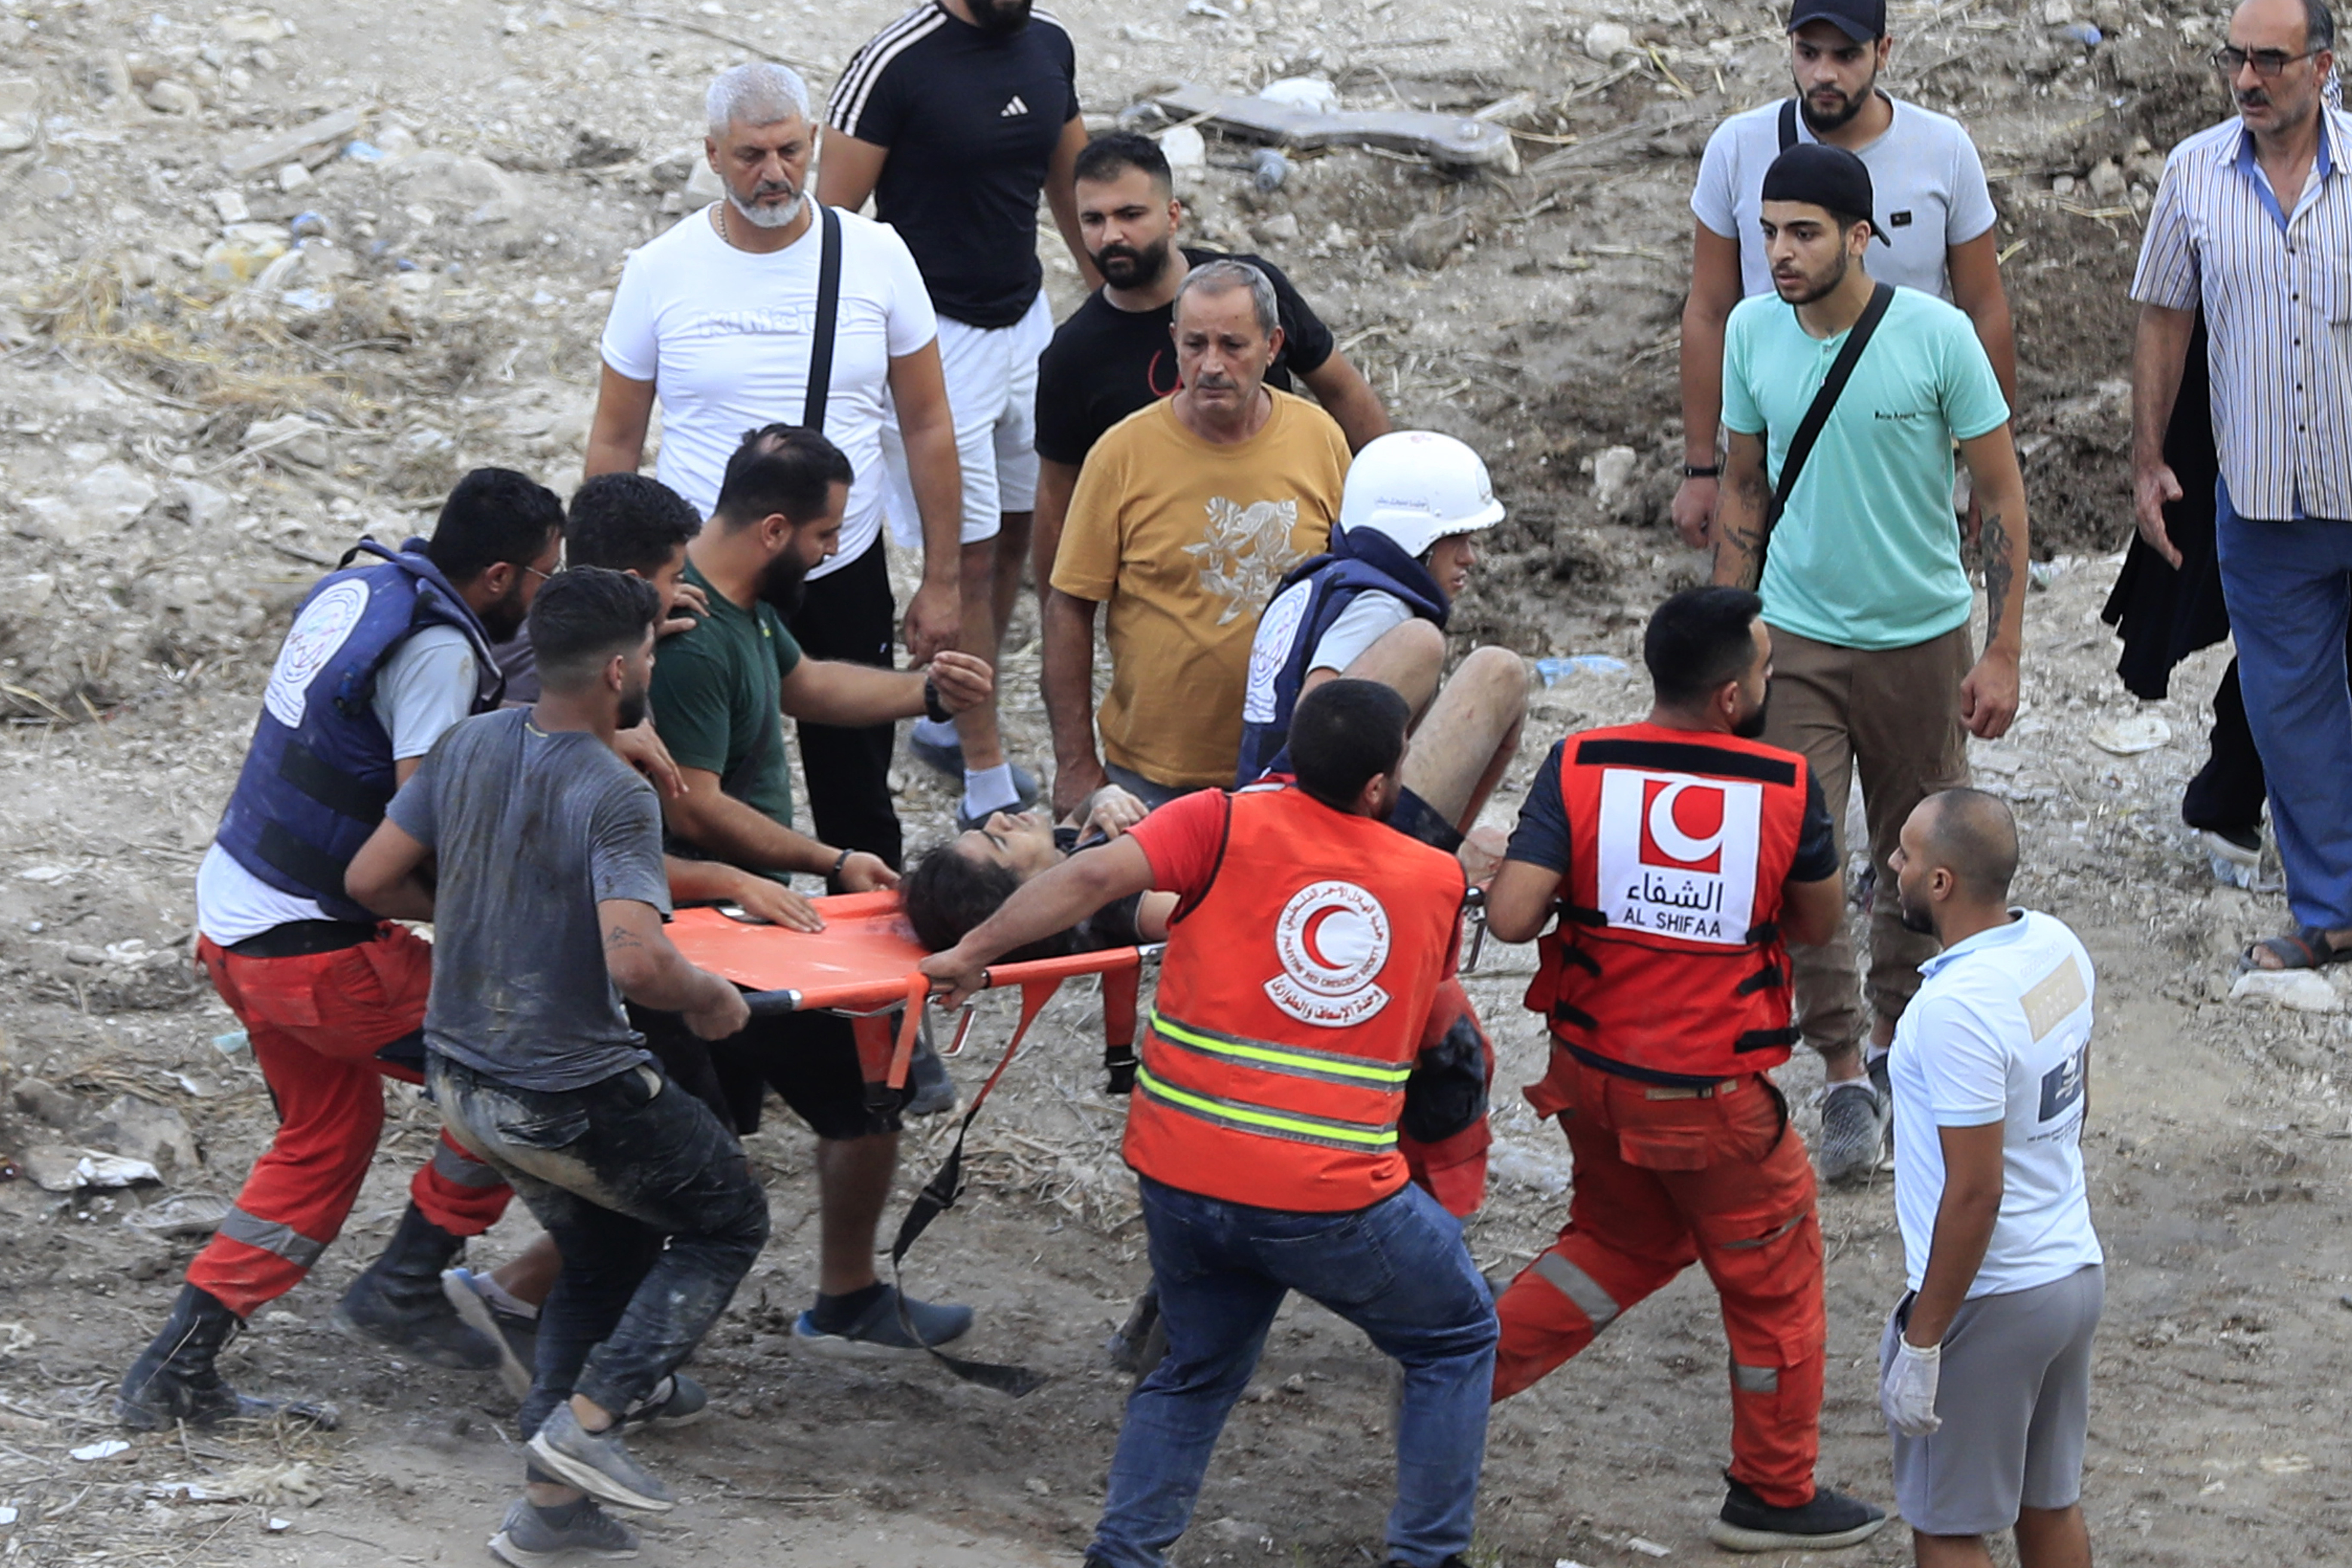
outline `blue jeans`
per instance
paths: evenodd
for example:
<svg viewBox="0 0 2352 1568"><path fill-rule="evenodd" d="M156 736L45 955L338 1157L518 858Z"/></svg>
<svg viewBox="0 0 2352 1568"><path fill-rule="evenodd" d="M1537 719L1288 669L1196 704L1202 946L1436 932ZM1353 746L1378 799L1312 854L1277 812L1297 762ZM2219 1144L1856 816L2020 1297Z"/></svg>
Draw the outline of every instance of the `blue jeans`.
<svg viewBox="0 0 2352 1568"><path fill-rule="evenodd" d="M2352 776L2352 693L2347 686L2347 614L2352 614L2352 521L2315 519L2288 521L2255 521L2237 515L2223 486L2217 487L2217 554L2232 629L2247 719L2265 771L2273 828L2286 878L2290 909L2298 927L2352 927L2352 798L2345 784Z"/></svg>
<svg viewBox="0 0 2352 1568"><path fill-rule="evenodd" d="M1465 1247L1458 1222L1413 1184L1366 1210L1336 1214L1291 1213L1230 1204L1184 1192L1142 1178L1142 1211L1169 1342L1168 1356L1130 1395L1089 1561L1115 1568L1156 1568L1189 1522L1217 1436L1260 1358L1272 1320L1288 1290L1297 1289L1356 1325L1406 1371L1398 1429L1398 1500L1387 1523L1388 1554L1417 1568L1435 1568L1471 1544L1474 1504L1483 1460L1497 1328L1490 1292Z"/></svg>

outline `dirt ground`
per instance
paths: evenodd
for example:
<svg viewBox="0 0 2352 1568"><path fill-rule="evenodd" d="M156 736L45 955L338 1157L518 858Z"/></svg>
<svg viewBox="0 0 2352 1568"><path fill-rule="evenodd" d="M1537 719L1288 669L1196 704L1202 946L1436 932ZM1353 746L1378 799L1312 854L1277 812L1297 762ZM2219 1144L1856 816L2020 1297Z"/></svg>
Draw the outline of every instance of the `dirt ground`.
<svg viewBox="0 0 2352 1568"><path fill-rule="evenodd" d="M490 1380L404 1365L330 1330L333 1296L383 1242L432 1138L430 1109L395 1088L383 1152L343 1241L226 1358L240 1384L337 1402L343 1429L140 1437L101 1458L112 1383L160 1320L192 1247L121 1223L176 1194L231 1194L272 1120L250 1057L215 1048L236 1023L188 972L193 876L238 760L286 607L360 533L420 527L456 473L495 460L572 486L594 384L596 335L621 256L685 208L703 80L757 49L805 66L819 89L895 6L668 1L221 10L180 1L0 0L0 1156L60 1144L150 1151L164 1183L65 1195L0 1179L0 1563L474 1563L518 1477L509 1407ZM2191 659L2166 703L2123 695L2100 605L2123 542L2129 270L2157 153L2226 108L2194 60L2213 40L2210 15L2074 0L1894 6L1895 90L1968 120L1992 174L2023 374L2020 412L2039 557L2020 724L1973 761L2024 824L2023 900L2072 921L2099 963L2102 1002L2087 1163L2110 1267L2084 1499L2101 1560L2132 1565L2337 1562L2352 1506L2352 1447L2335 1416L2347 1377L2346 1016L2227 1000L2232 954L2284 919L2276 892L2217 891L2176 816L2225 651ZM1678 458L1674 352L1696 153L1716 119L1781 90L1776 7L1685 0L1639 6L1449 0L1068 0L1088 110L1108 118L1159 84L1328 76L1354 105L1486 110L1518 132L1521 173L1465 180L1364 153L1307 159L1272 196L1250 191L1231 147L1185 186L1199 231L1288 267L1404 424L1451 429L1486 451L1511 513L1456 628L1533 658L1594 652L1629 660L1647 607L1699 571L1662 520ZM785 1331L814 1287L810 1141L775 1122L749 1142L775 1212L774 1241L694 1369L715 1394L709 1421L641 1445L686 1500L645 1531L653 1564L1074 1564L1097 1510L1125 1385L1098 1351L1145 1273L1115 1105L1099 1093L1091 996L1061 999L978 1131L975 1188L911 1260L909 1288L976 1305L975 1353L1025 1361L1050 1381L1017 1404L917 1365L860 1370L792 1354ZM1704 1279L1689 1278L1633 1312L1577 1363L1496 1414L1475 1563L1528 1568L1702 1557L1727 1431L1724 1346ZM1312 1306L1291 1309L1228 1432L1180 1563L1375 1563L1388 1490L1386 1371L1354 1332ZM1873 1356L1902 1257L1885 1178L1823 1199L1832 1339L1821 1479L1882 1501L1890 1490ZM1538 1073L1540 1037L1517 1004L1530 951L1490 945L1473 988L1503 1055L1493 1196L1469 1234L1482 1266L1516 1270L1559 1223L1568 1157L1510 1090ZM1543 689L1499 821L1557 734L1640 710L1638 677L1574 672ZM1015 750L1045 759L1034 617L1024 613L1003 672ZM233 177L221 158L343 108L359 113L280 184L298 147ZM911 765L898 782L914 846L947 831L948 793ZM2122 718L2161 720L2165 743L2122 756L2094 742ZM991 1002L958 1078L974 1084L1010 1020ZM943 1151L935 1124L908 1138L908 1194ZM1832 1561L1906 1562L1901 1528ZM1603 21L1628 26L1631 51L1596 60L1586 42ZM530 1232L519 1209L476 1253L501 1258ZM1599 492L1594 458L1629 447L1631 477ZM1066 311L1076 276L1049 242L1048 283ZM1820 1077L1804 1060L1781 1074L1801 1106ZM2105 30L2095 49L2057 31L2072 20ZM265 272L298 226L313 243Z"/></svg>

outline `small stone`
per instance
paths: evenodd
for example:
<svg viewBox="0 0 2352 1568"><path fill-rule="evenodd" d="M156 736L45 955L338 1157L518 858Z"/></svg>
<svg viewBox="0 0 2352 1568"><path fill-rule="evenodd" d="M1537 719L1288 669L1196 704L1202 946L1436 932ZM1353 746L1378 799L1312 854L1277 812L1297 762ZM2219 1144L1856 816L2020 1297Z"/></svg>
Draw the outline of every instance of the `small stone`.
<svg viewBox="0 0 2352 1568"><path fill-rule="evenodd" d="M1638 462L1638 456L1634 448L1627 446L1614 446L1595 456L1593 471L1596 500L1605 508L1611 506L1623 495L1633 481Z"/></svg>
<svg viewBox="0 0 2352 1568"><path fill-rule="evenodd" d="M1205 140L1196 127L1180 126L1165 133L1160 140L1160 149L1171 170L1180 174L1197 175L1206 170L1207 152Z"/></svg>
<svg viewBox="0 0 2352 1568"><path fill-rule="evenodd" d="M69 545L86 544L101 535L120 530L145 511L159 496L155 487L135 470L118 461L99 466L71 486L64 498L39 498L26 503L51 537Z"/></svg>
<svg viewBox="0 0 2352 1568"><path fill-rule="evenodd" d="M217 25L223 39L232 44L264 45L277 41L291 31L277 17L268 13L251 12L224 17Z"/></svg>
<svg viewBox="0 0 2352 1568"><path fill-rule="evenodd" d="M1449 212L1422 215L1405 225L1395 237L1391 248L1397 259L1419 270L1433 271L1443 267L1447 258L1467 241L1471 231L1471 216L1465 208Z"/></svg>
<svg viewBox="0 0 2352 1568"><path fill-rule="evenodd" d="M221 224L226 226L244 224L250 219L250 209L242 193L234 189L223 189L212 193L209 199Z"/></svg>
<svg viewBox="0 0 2352 1568"><path fill-rule="evenodd" d="M2272 970L2255 969L2239 975L2230 990L2231 999L2268 1001L2301 1012L2333 1013L2342 1009L2342 1000L2328 981L2314 970Z"/></svg>
<svg viewBox="0 0 2352 1568"><path fill-rule="evenodd" d="M2072 23L2077 18L2074 0L2043 0L2041 9L2042 19L2047 26L2063 26Z"/></svg>
<svg viewBox="0 0 2352 1568"><path fill-rule="evenodd" d="M2100 162L2091 169L2087 180L2091 195L2104 202L2112 202L2123 196L2126 187L2126 175L2113 158Z"/></svg>
<svg viewBox="0 0 2352 1568"><path fill-rule="evenodd" d="M154 1165L163 1174L185 1180L200 1171L199 1153L187 1124L177 1110L123 1094L109 1105L85 1135L91 1142Z"/></svg>
<svg viewBox="0 0 2352 1568"><path fill-rule="evenodd" d="M193 88L172 79L163 79L154 83L144 94L144 100L150 108L160 113L180 116L190 116L198 113L203 106L202 98Z"/></svg>
<svg viewBox="0 0 2352 1568"><path fill-rule="evenodd" d="M37 1078L27 1078L18 1081L10 1091L11 1100L19 1112L59 1130L71 1129L87 1115L87 1107L76 1097Z"/></svg>
<svg viewBox="0 0 2352 1568"><path fill-rule="evenodd" d="M1268 245L1287 245L1297 242L1300 237L1301 226L1296 213L1283 212L1270 215L1259 220L1254 226L1261 243Z"/></svg>
<svg viewBox="0 0 2352 1568"><path fill-rule="evenodd" d="M1583 41L1584 53L1593 60L1605 65L1613 62L1618 56L1633 51L1634 43L1631 29L1623 24L1612 21L1601 21L1593 24L1586 32Z"/></svg>
<svg viewBox="0 0 2352 1568"><path fill-rule="evenodd" d="M2063 197L2073 195L2077 187L2077 180L2072 174L2059 174L2053 179L2051 188L2053 195Z"/></svg>
<svg viewBox="0 0 2352 1568"><path fill-rule="evenodd" d="M326 468L331 456L326 431L299 414L249 425L245 434L243 451L268 454L273 460L312 468Z"/></svg>
<svg viewBox="0 0 2352 1568"><path fill-rule="evenodd" d="M29 125L13 121L0 121L0 154L22 151L31 146L35 136Z"/></svg>
<svg viewBox="0 0 2352 1568"><path fill-rule="evenodd" d="M310 188L316 183L307 165L298 161L284 165L278 171L277 181L282 193L291 194Z"/></svg>

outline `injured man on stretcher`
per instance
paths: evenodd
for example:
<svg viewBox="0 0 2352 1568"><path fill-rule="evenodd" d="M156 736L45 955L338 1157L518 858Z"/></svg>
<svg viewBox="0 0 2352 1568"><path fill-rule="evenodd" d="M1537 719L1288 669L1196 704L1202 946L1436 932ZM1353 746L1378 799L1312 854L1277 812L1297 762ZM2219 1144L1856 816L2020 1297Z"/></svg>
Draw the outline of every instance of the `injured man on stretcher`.
<svg viewBox="0 0 2352 1568"><path fill-rule="evenodd" d="M951 948L997 910L1024 883L1076 853L1110 842L1148 814L1142 801L1113 784L1095 792L1059 825L1051 824L1043 813L994 813L982 825L931 850L903 880L900 892L905 914L922 945L935 952ZM1164 942L1179 896L1149 890L1115 901L1069 930L1005 956L1011 962Z"/></svg>

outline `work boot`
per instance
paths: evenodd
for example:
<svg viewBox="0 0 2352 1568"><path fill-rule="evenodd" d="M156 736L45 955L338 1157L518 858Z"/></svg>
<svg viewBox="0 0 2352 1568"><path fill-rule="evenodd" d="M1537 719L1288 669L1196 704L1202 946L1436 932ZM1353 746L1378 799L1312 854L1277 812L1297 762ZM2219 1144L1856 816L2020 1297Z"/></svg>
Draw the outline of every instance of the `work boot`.
<svg viewBox="0 0 2352 1568"><path fill-rule="evenodd" d="M1792 1508L1768 1504L1751 1489L1727 1477L1728 1492L1718 1516L1708 1522L1708 1538L1717 1546L1738 1552L1826 1551L1855 1545L1877 1532L1887 1521L1884 1510L1826 1488L1820 1488L1807 1503Z"/></svg>
<svg viewBox="0 0 2352 1568"><path fill-rule="evenodd" d="M238 1418L265 1418L282 1413L331 1431L338 1422L332 1406L299 1402L284 1404L241 1394L216 1371L215 1357L243 1326L236 1312L197 1285L185 1284L163 1330L125 1373L116 1402L116 1417L125 1427L143 1431L164 1429L183 1421L199 1428Z"/></svg>
<svg viewBox="0 0 2352 1568"><path fill-rule="evenodd" d="M348 1335L371 1339L431 1364L464 1370L489 1371L501 1365L499 1346L464 1322L444 1291L441 1276L461 1251L465 1242L431 1222L411 1202L384 1252L351 1284L331 1317L335 1328Z"/></svg>

